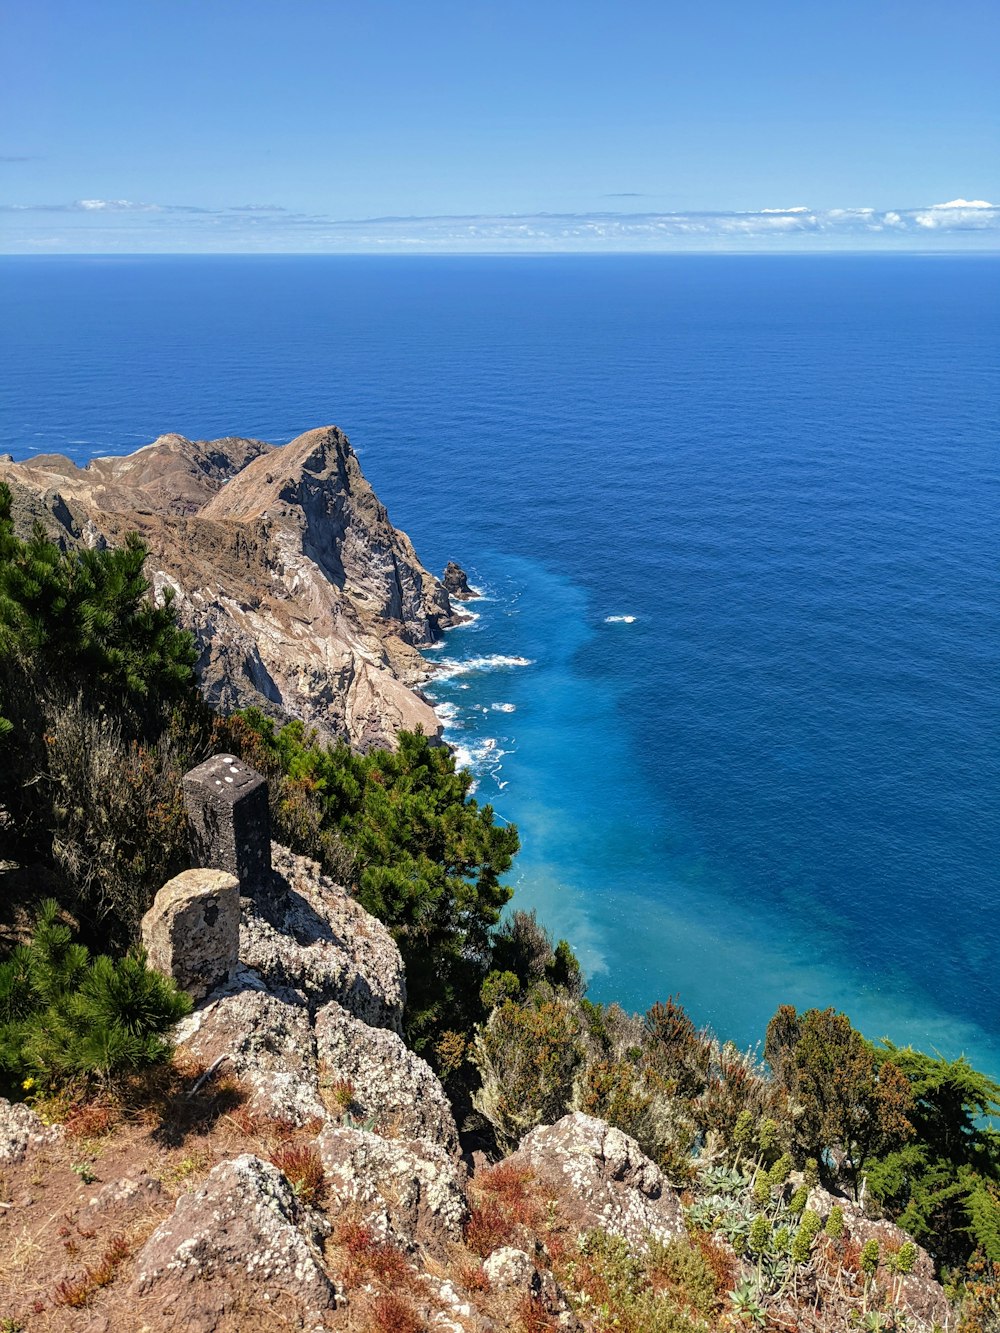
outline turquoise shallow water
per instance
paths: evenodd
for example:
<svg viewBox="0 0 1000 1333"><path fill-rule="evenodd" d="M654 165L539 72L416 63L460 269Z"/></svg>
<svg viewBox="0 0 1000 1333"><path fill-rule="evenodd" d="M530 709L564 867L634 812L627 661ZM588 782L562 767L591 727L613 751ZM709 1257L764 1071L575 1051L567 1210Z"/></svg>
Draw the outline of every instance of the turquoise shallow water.
<svg viewBox="0 0 1000 1333"><path fill-rule="evenodd" d="M133 448L170 429L193 435L250 434L280 442L311 426L335 421L348 431L377 490L433 568L457 557L487 594L475 624L452 632L432 656L459 664L431 687L487 798L522 830L515 894L581 951L594 995L641 1007L672 992L723 1036L754 1043L778 1003L839 1005L867 1032L969 1057L1000 1075L999 887L1000 773L997 391L1000 386L1000 263L995 258L618 258L524 260L58 260L0 262L5 309L0 450L58 449L80 458Z"/></svg>

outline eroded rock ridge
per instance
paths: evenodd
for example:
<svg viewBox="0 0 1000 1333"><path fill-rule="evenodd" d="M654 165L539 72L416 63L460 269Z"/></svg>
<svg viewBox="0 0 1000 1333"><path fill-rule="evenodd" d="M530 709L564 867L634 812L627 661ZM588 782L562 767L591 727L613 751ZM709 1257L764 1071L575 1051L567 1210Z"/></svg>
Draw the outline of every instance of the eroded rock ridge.
<svg viewBox="0 0 1000 1333"><path fill-rule="evenodd" d="M82 469L62 455L43 455L21 463L0 460L0 478L12 488L16 523L23 532L37 518L62 545L120 544L128 532L137 531L150 549L146 570L158 594L171 587L181 621L194 632L199 652L198 673L208 700L223 711L254 705L278 717L300 717L327 738L347 738L357 749L390 743L401 728L441 732L430 704L413 689L428 672L419 652L461 619L444 585L421 564L408 537L394 526L365 477L346 435L333 426L306 432L282 447L240 437L196 442L171 433L128 456L93 459Z"/></svg>

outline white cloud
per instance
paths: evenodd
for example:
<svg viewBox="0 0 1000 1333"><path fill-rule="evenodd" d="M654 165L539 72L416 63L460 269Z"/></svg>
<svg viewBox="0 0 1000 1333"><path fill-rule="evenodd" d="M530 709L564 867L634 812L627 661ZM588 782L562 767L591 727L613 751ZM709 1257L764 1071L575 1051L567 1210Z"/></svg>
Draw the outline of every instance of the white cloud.
<svg viewBox="0 0 1000 1333"><path fill-rule="evenodd" d="M959 198L948 202L930 206L934 209L992 209L998 206L983 200L967 200Z"/></svg>
<svg viewBox="0 0 1000 1333"><path fill-rule="evenodd" d="M160 206L153 204L138 203L128 200L81 199L76 202L76 207L86 212L162 212Z"/></svg>
<svg viewBox="0 0 1000 1333"><path fill-rule="evenodd" d="M190 204L138 202L126 199L89 198L66 203L0 205L0 214L8 215L7 249L16 252L43 248L53 214L61 214L73 250L263 252L464 251L620 251L917 248L930 244L1000 249L1000 207L983 200L958 199L914 209L879 210L856 206L815 210L803 205L747 211L632 212L596 211L592 213L351 218L286 211L279 205L241 203L212 209Z"/></svg>
<svg viewBox="0 0 1000 1333"><path fill-rule="evenodd" d="M926 230L992 230L1000 225L1000 207L983 200L971 200L956 199L943 204L933 205L927 209L914 212L913 219L917 226Z"/></svg>

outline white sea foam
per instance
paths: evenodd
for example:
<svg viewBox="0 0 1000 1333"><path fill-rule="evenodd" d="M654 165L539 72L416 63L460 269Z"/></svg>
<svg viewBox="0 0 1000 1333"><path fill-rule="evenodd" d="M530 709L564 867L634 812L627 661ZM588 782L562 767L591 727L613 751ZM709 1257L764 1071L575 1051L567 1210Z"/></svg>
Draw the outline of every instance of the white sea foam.
<svg viewBox="0 0 1000 1333"><path fill-rule="evenodd" d="M605 623L624 623L631 624L635 622L636 616L629 614L622 614L620 615L610 615L605 618Z"/></svg>
<svg viewBox="0 0 1000 1333"><path fill-rule="evenodd" d="M452 659L441 659L439 668L434 674L433 680L439 681L473 673L533 665L533 660L524 657L499 654L486 656L477 656L460 661Z"/></svg>
<svg viewBox="0 0 1000 1333"><path fill-rule="evenodd" d="M456 767L469 769L471 771L473 767L473 757L469 748L463 745L454 745L453 749Z"/></svg>
<svg viewBox="0 0 1000 1333"><path fill-rule="evenodd" d="M490 705L491 710L493 711L505 713L512 713L517 710L515 704L503 702L495 702Z"/></svg>
<svg viewBox="0 0 1000 1333"><path fill-rule="evenodd" d="M460 728L462 724L459 719L460 711L457 704L447 701L434 704L434 712L446 728Z"/></svg>

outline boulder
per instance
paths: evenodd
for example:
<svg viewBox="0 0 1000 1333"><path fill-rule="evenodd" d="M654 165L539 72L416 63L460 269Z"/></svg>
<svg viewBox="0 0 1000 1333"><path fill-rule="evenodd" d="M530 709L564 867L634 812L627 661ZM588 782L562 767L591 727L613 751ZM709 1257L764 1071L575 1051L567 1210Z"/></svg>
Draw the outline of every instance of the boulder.
<svg viewBox="0 0 1000 1333"><path fill-rule="evenodd" d="M296 1199L288 1180L274 1166L247 1153L217 1166L199 1189L181 1196L172 1215L160 1224L137 1255L130 1297L134 1303L136 1324L183 1329L188 1333L213 1333L234 1309L263 1313L270 1307L287 1312L289 1302L301 1318L316 1321L336 1305L336 1290L322 1267L320 1248L323 1233Z"/></svg>
<svg viewBox="0 0 1000 1333"><path fill-rule="evenodd" d="M559 1214L580 1231L596 1228L623 1238L634 1249L646 1249L650 1237L665 1243L686 1234L679 1201L657 1166L643 1154L636 1141L616 1128L577 1111L548 1126L540 1126L525 1136L517 1152L508 1161L530 1172L555 1202Z"/></svg>
<svg viewBox="0 0 1000 1333"><path fill-rule="evenodd" d="M580 1326L570 1313L566 1296L550 1272L539 1270L526 1252L510 1246L505 1246L493 1251L483 1262L483 1270L493 1290L502 1294L508 1294L523 1301L527 1299L539 1314L560 1316L560 1327L571 1329Z"/></svg>
<svg viewBox="0 0 1000 1333"><path fill-rule="evenodd" d="M259 975L242 967L229 985L213 993L205 1003L179 1023L175 1036L177 1044L208 1065L225 1056L223 1072L234 1074L250 1088L249 1109L256 1114L301 1125L326 1116L320 1097L315 1042L308 1007L302 993L286 988L266 989Z"/></svg>
<svg viewBox="0 0 1000 1333"><path fill-rule="evenodd" d="M318 1012L315 1031L321 1078L323 1082L349 1084L352 1091L352 1113L359 1119L372 1122L372 1127L383 1136L411 1139L426 1139L458 1157L458 1131L443 1087L427 1063L409 1049L395 1032L382 1028L371 1028L352 1016L340 1005L333 1001Z"/></svg>
<svg viewBox="0 0 1000 1333"><path fill-rule="evenodd" d="M404 970L399 951L387 928L368 913L310 859L296 855L277 844L270 845L273 873L268 893L243 898L239 957L259 974L269 987L286 986L302 991L312 1012L333 999L366 1024L401 1031L405 994Z"/></svg>
<svg viewBox="0 0 1000 1333"><path fill-rule="evenodd" d="M339 1207L357 1206L363 1220L380 1240L391 1240L406 1250L421 1248L434 1252L461 1241L468 1208L463 1191L464 1171L439 1147L424 1140L410 1141L388 1140L358 1128L326 1126L319 1136L318 1145L325 1169L329 1194Z"/></svg>
<svg viewBox="0 0 1000 1333"><path fill-rule="evenodd" d="M215 869L193 869L176 876L161 887L141 924L142 938L150 966L173 979L196 1000L228 981L236 969L239 953L239 881L231 874Z"/></svg>

